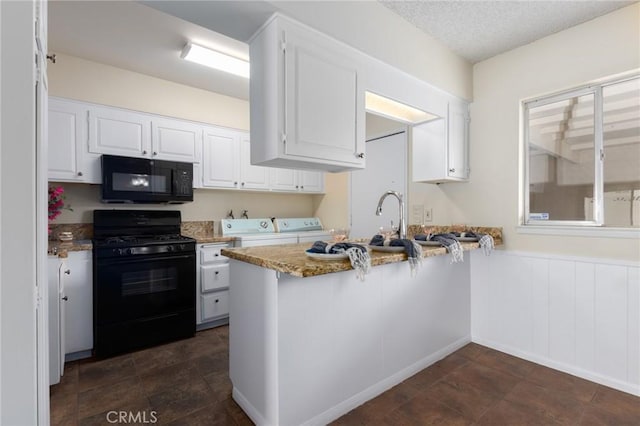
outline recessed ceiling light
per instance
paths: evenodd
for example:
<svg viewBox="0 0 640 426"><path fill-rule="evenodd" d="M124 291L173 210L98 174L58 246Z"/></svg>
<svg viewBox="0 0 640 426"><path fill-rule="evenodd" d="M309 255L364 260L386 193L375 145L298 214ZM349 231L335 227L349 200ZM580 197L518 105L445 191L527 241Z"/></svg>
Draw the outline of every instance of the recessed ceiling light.
<svg viewBox="0 0 640 426"><path fill-rule="evenodd" d="M392 119L397 120L411 124L415 124L424 122L439 118L438 116L385 97L367 91L365 94L365 109L370 112Z"/></svg>
<svg viewBox="0 0 640 426"><path fill-rule="evenodd" d="M190 61L216 69L247 78L250 76L250 65L247 61L216 51L212 50L196 44L188 43L182 51L181 58Z"/></svg>

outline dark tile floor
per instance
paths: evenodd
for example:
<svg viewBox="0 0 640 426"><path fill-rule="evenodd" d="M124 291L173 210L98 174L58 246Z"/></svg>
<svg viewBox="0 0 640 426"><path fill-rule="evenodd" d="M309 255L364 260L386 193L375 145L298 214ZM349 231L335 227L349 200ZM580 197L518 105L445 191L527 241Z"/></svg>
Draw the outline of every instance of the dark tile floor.
<svg viewBox="0 0 640 426"><path fill-rule="evenodd" d="M489 425L549 425L564 424L579 425L640 426L640 398L498 352L472 343L335 421L333 425ZM193 338L101 361L85 360L67 364L62 382L51 388L51 425L111 425L120 411L139 416L126 419L130 424L162 424L195 426L200 425L252 425L251 421L231 398L231 384L228 377L228 326L200 332Z"/></svg>

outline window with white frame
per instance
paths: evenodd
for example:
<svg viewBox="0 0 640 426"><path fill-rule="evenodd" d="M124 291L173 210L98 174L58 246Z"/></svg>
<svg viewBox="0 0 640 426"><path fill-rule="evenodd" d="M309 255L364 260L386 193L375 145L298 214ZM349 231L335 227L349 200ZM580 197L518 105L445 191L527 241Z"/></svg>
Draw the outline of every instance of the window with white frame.
<svg viewBox="0 0 640 426"><path fill-rule="evenodd" d="M634 76L598 84L523 102L523 123L525 148L524 175L524 225L568 225L587 226L640 227L640 77Z"/></svg>

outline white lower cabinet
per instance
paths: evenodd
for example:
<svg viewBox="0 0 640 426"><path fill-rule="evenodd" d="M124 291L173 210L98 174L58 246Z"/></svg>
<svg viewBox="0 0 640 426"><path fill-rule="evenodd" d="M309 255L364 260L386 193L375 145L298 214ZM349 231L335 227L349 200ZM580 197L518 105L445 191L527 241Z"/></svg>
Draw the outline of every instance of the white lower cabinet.
<svg viewBox="0 0 640 426"><path fill-rule="evenodd" d="M225 318L229 316L229 292L228 289L226 290L202 295L202 314L203 322L210 320Z"/></svg>
<svg viewBox="0 0 640 426"><path fill-rule="evenodd" d="M197 249L197 299L196 303L197 317L197 324L199 329L206 328L209 322L213 327L218 322L227 318L229 313L228 300L229 278L229 259L219 253L224 248L230 247L227 243L213 243L211 244L198 244Z"/></svg>
<svg viewBox="0 0 640 426"><path fill-rule="evenodd" d="M67 258L49 257L49 330L52 383L56 383L55 374L59 378L63 370L65 355L72 354L72 359L91 356L89 352L93 346L93 296L92 251L69 252Z"/></svg>
<svg viewBox="0 0 640 426"><path fill-rule="evenodd" d="M69 354L91 350L93 346L93 287L92 264L92 251L78 251L69 253L66 262L69 272L65 284L65 294L68 299L66 303L65 328L65 353Z"/></svg>

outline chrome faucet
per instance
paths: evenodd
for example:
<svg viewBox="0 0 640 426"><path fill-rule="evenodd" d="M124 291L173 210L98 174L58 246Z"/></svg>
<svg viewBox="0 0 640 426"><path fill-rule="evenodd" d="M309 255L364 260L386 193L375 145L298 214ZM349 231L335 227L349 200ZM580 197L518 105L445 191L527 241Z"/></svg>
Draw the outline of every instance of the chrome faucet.
<svg viewBox="0 0 640 426"><path fill-rule="evenodd" d="M404 239L406 238L407 232L405 221L405 207L402 194L398 193L397 191L389 190L380 197L376 210L376 215L380 216L382 213L382 205L384 201L387 196L392 195L396 197L398 201L399 205L399 222L398 226L399 238Z"/></svg>

